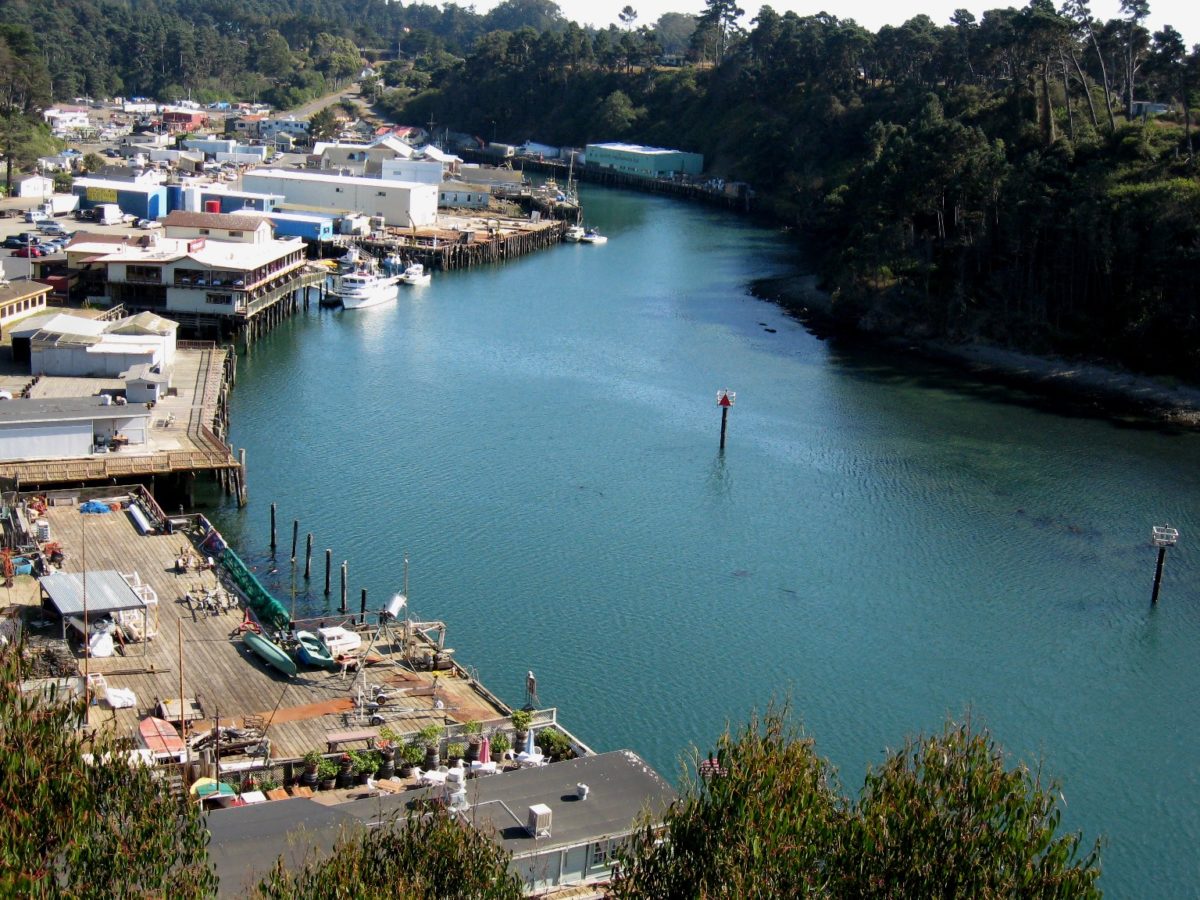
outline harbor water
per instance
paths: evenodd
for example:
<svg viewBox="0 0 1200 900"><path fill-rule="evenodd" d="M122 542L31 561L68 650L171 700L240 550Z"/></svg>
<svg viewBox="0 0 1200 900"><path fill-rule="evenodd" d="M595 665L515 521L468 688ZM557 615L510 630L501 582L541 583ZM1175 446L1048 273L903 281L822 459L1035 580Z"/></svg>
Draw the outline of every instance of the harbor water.
<svg viewBox="0 0 1200 900"><path fill-rule="evenodd" d="M849 790L904 737L967 715L990 730L1013 758L1062 781L1066 827L1105 839L1102 886L1113 896L1191 896L1200 880L1200 716L1200 609L1196 561L1200 556L1200 438L1140 423L1093 417L926 363L820 339L748 289L754 279L788 272L790 249L781 233L725 212L644 195L593 189L583 195L588 221L610 237L606 246L567 245L496 267L436 274L430 287L403 290L397 304L349 312L313 309L284 323L240 359L232 407L234 444L248 450L250 504L215 511L220 527L281 600L288 601L291 520L316 536L312 581L298 580L299 609L314 615L337 606L339 563L348 560L351 608L365 586L372 611L402 588L405 555L410 559L409 603L415 616L446 621L457 656L508 702L522 705L526 670L535 671L541 705L557 707L567 726L597 750L632 747L670 777L688 746L710 747L725 725L784 697ZM1151 610L1152 524L1179 527L1181 545L1169 554L1160 605ZM721 388L736 391L725 454L718 453ZM323 597L323 550L334 551L333 598ZM279 549L268 550L270 502L279 504Z"/></svg>

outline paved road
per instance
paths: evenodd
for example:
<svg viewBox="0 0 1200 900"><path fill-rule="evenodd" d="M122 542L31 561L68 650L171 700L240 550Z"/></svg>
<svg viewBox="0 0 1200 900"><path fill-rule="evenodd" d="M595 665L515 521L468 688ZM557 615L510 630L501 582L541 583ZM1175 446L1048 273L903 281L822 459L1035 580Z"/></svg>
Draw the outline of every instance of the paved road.
<svg viewBox="0 0 1200 900"><path fill-rule="evenodd" d="M352 96L357 97L359 93L359 86L357 82L349 85L343 90L323 96L288 111L288 115L293 116L297 119L307 119L320 110L337 103Z"/></svg>

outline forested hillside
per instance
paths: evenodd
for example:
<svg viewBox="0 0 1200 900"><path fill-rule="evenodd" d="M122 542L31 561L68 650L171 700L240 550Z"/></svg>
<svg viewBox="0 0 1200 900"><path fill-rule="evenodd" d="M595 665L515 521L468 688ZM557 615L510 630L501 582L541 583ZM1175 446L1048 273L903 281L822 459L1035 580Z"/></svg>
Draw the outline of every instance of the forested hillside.
<svg viewBox="0 0 1200 900"><path fill-rule="evenodd" d="M287 107L353 77L363 59L387 59L371 89L397 121L441 125L503 140L581 145L589 140L626 139L704 152L711 172L752 182L763 207L807 235L840 319L872 330L995 341L1027 349L1093 355L1200 380L1200 325L1196 315L1200 252L1200 197L1190 107L1200 83L1200 54L1171 27L1149 33L1146 0L1125 0L1122 19L1096 21L1083 0L990 10L978 19L961 10L946 24L921 16L874 33L833 15L800 16L763 7L747 21L731 0L697 0L697 8L643 24L631 6L621 12L621 26L589 30L566 20L551 0L508 0L484 16L455 4L402 6L377 0L136 0L65 0L50 6L10 0L0 53L0 77L27 87L10 93L6 110L28 109L41 96L146 94L165 99L263 99ZM1167 107L1145 116L1138 100Z"/></svg>

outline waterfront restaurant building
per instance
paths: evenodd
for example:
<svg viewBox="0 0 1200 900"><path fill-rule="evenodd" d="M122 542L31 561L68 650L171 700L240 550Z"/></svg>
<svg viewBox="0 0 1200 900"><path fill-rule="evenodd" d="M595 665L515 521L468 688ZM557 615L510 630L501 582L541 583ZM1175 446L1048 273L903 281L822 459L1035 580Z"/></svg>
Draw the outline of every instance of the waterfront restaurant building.
<svg viewBox="0 0 1200 900"><path fill-rule="evenodd" d="M158 312L189 325L194 317L236 319L249 317L292 291L298 290L305 265L305 245L298 239L279 240L269 236L271 226L267 218L243 215L176 212L165 221L168 236L147 235L133 244L114 246L110 252L91 258L90 264L105 267L108 297L112 304L124 304L127 309ZM196 236L173 238L172 233Z"/></svg>
<svg viewBox="0 0 1200 900"><path fill-rule="evenodd" d="M316 172L267 169L248 172L242 178L243 187L247 190L283 195L289 205L337 211L354 210L365 215L382 217L387 225L398 227L421 227L435 224L437 219L438 185L395 181L376 178L345 176Z"/></svg>
<svg viewBox="0 0 1200 900"><path fill-rule="evenodd" d="M703 155L677 150L622 143L587 144L585 152L586 165L590 168L607 169L629 175L650 178L665 178L680 175L699 176L703 171Z"/></svg>

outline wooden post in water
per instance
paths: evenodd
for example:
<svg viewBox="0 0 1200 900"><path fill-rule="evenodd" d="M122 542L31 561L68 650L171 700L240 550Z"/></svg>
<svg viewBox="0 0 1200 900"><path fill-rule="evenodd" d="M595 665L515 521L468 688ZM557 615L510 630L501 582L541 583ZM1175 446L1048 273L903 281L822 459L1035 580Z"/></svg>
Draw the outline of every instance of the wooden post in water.
<svg viewBox="0 0 1200 900"><path fill-rule="evenodd" d="M367 611L367 589L362 587L361 592L360 619L360 624L365 624Z"/></svg>
<svg viewBox="0 0 1200 900"><path fill-rule="evenodd" d="M1152 527L1152 542L1158 549L1157 562L1152 591L1152 607L1157 605L1167 548L1176 545L1179 537L1179 531L1168 525Z"/></svg>
<svg viewBox="0 0 1200 900"><path fill-rule="evenodd" d="M341 566L340 597L340 612L345 615L348 611L347 598L347 590L348 562L344 560Z"/></svg>
<svg viewBox="0 0 1200 900"><path fill-rule="evenodd" d="M272 502L270 508L270 548L273 552L277 546L277 540L276 517L277 510L276 503Z"/></svg>
<svg viewBox="0 0 1200 900"><path fill-rule="evenodd" d="M331 565L332 551L328 547L325 552L324 596L328 597L331 592Z"/></svg>
<svg viewBox="0 0 1200 900"><path fill-rule="evenodd" d="M291 559L294 564L297 558L297 550L299 526L299 520L294 520L293 524L292 547Z"/></svg>
<svg viewBox="0 0 1200 900"><path fill-rule="evenodd" d="M727 420L729 411L732 407L737 393L723 389L717 392L717 404L721 409L722 413L721 424L719 450L725 450L726 438Z"/></svg>
<svg viewBox="0 0 1200 900"><path fill-rule="evenodd" d="M246 451L244 447L239 450L238 494L238 503L239 507L243 508L247 505L248 499L248 490L246 480Z"/></svg>
<svg viewBox="0 0 1200 900"><path fill-rule="evenodd" d="M311 572L311 561L313 545L313 533L307 533L306 544L306 554L304 572L304 578L307 582L310 578Z"/></svg>

